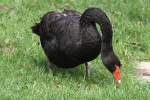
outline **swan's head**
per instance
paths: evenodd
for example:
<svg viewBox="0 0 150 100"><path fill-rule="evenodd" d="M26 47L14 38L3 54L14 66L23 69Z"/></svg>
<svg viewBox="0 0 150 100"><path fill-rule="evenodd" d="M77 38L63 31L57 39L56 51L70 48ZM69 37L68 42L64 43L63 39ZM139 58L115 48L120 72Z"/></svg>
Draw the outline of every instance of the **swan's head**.
<svg viewBox="0 0 150 100"><path fill-rule="evenodd" d="M107 53L102 53L102 55L101 55L103 63L107 69L111 72L117 85L121 83L120 74L120 69L121 65L120 61L116 55L115 56L114 52L111 52Z"/></svg>

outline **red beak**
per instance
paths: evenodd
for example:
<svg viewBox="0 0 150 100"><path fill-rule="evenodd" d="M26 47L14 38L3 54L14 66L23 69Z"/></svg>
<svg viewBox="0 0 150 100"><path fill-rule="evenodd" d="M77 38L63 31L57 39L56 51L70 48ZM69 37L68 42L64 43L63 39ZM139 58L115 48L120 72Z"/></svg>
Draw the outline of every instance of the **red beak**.
<svg viewBox="0 0 150 100"><path fill-rule="evenodd" d="M120 84L121 83L120 76L120 69L118 65L115 65L116 68L114 72L113 73L114 78L117 84Z"/></svg>

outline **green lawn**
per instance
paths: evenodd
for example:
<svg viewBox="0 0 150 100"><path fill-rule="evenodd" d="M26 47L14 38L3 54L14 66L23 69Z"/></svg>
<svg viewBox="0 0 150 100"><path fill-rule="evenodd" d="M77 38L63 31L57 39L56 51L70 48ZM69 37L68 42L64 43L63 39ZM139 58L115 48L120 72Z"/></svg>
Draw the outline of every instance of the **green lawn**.
<svg viewBox="0 0 150 100"><path fill-rule="evenodd" d="M134 62L146 60L150 60L150 0L0 0L0 100L148 100L150 97L150 83L146 83L136 80L135 75L134 67ZM58 69L53 77L48 73L47 66L47 60L41 48L38 44L39 38L31 32L31 27L34 23L39 21L42 15L49 11L61 11L65 8L72 9L82 12L88 7L98 7L104 10L108 15L113 25L114 36L113 40L113 44L115 51L118 55L121 60L123 66L121 70L122 80L122 84L120 88L116 89L113 80L112 76L105 68L101 62L102 61L98 58L92 61L92 66L91 77L88 81L84 79L84 66L82 65L74 69L70 70L66 70Z"/></svg>

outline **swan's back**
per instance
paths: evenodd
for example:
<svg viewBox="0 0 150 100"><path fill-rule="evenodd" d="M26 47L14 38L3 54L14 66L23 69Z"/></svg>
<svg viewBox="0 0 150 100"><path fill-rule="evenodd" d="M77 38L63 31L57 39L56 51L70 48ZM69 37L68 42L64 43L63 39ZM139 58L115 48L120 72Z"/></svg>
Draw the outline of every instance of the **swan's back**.
<svg viewBox="0 0 150 100"><path fill-rule="evenodd" d="M78 23L79 19L80 21L80 15L75 13L72 11L65 10L63 13L55 12L50 12L44 15L42 19L44 25L46 23L50 25L48 26L52 26L47 28L56 29L54 28L56 27L52 27L56 25L57 27L56 28L59 28L59 25L61 27L66 26L70 24L71 24L75 23L74 24Z"/></svg>

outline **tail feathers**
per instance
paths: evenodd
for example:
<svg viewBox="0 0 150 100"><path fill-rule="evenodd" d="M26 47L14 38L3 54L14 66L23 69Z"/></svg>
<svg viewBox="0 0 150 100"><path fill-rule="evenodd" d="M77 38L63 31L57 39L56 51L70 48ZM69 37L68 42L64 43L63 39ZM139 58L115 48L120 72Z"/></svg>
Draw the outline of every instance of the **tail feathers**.
<svg viewBox="0 0 150 100"><path fill-rule="evenodd" d="M40 23L36 23L35 25L31 27L33 33L38 34L36 35L40 35L39 31L40 25Z"/></svg>

